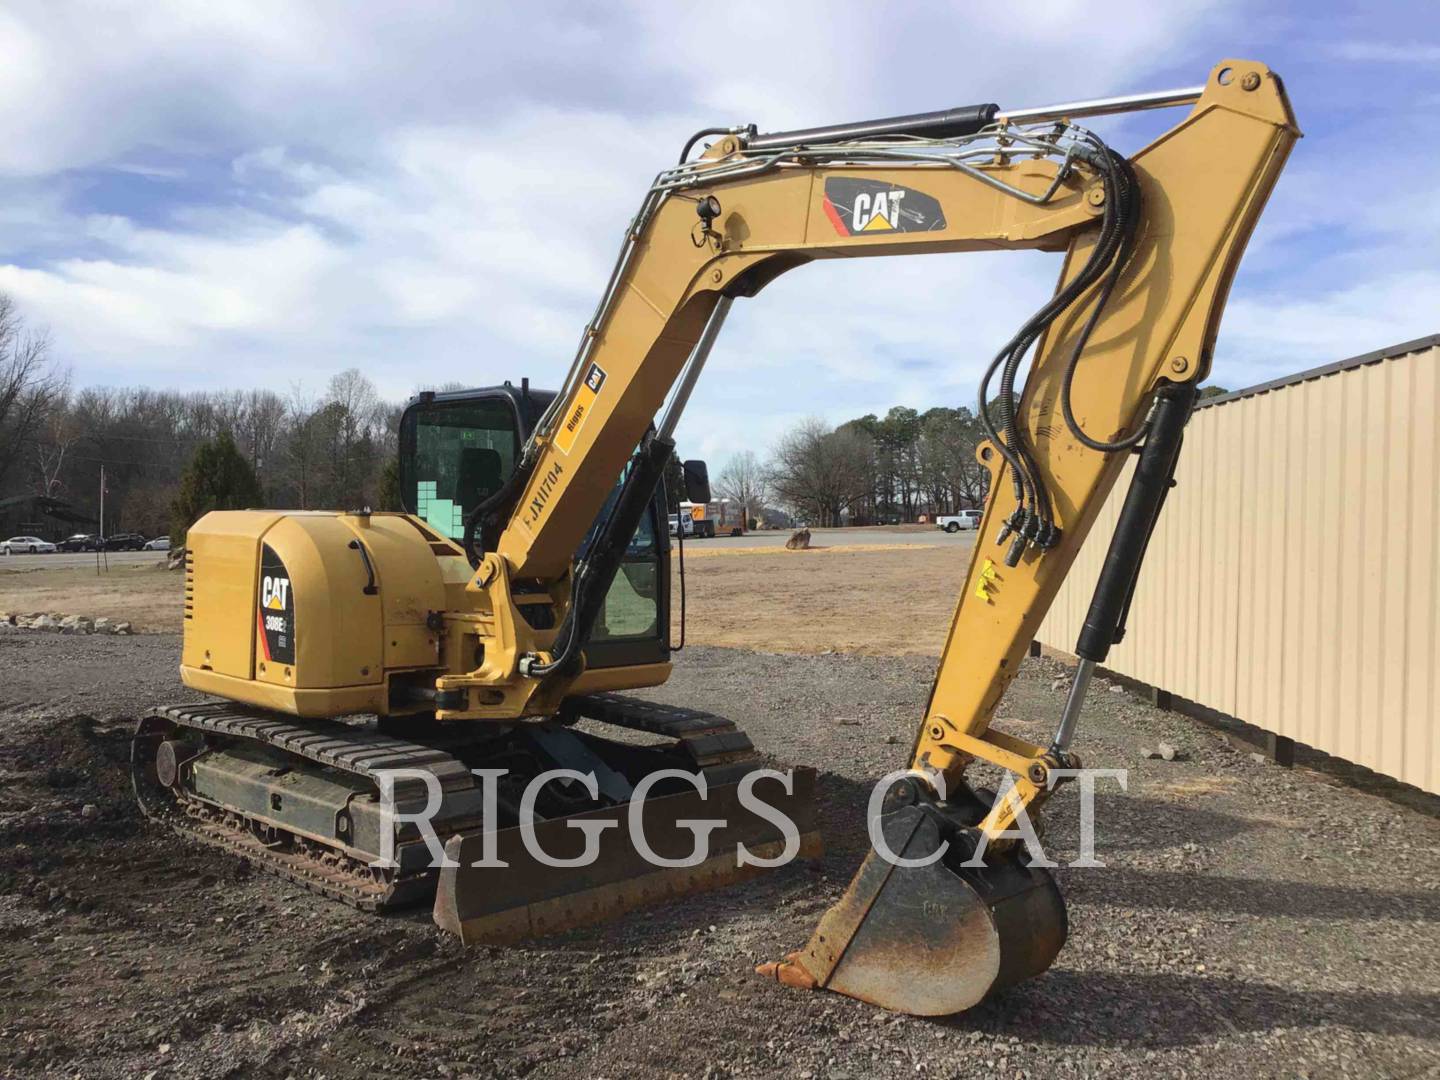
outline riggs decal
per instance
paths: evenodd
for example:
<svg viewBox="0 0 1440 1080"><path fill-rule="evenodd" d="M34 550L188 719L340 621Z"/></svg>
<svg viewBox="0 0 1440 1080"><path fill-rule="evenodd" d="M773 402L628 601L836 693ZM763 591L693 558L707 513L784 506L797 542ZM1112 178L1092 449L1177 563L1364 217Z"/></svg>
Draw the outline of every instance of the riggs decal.
<svg viewBox="0 0 1440 1080"><path fill-rule="evenodd" d="M832 176L825 181L823 207L827 216L841 236L944 230L946 224L942 208L936 199L919 191L876 181Z"/></svg>
<svg viewBox="0 0 1440 1080"><path fill-rule="evenodd" d="M557 461L548 469L527 506L524 522L527 526L535 526L539 521L559 478L563 473L563 466Z"/></svg>
<svg viewBox="0 0 1440 1080"><path fill-rule="evenodd" d="M295 660L295 609L290 577L282 561L268 545L262 545L257 621L259 652L265 661L292 665Z"/></svg>
<svg viewBox="0 0 1440 1080"><path fill-rule="evenodd" d="M568 456L572 451L576 437L591 413L606 379L606 373L600 365L592 362L576 391L575 397L554 437L554 446Z"/></svg>

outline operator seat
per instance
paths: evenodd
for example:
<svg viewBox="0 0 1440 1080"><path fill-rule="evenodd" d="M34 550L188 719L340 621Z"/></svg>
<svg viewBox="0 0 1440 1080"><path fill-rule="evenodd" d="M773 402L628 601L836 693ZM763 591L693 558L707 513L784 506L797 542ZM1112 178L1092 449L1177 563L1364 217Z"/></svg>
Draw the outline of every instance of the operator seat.
<svg viewBox="0 0 1440 1080"><path fill-rule="evenodd" d="M480 447L472 447L461 450L455 497L456 502L468 510L499 490L502 483L503 462L499 453L493 449Z"/></svg>

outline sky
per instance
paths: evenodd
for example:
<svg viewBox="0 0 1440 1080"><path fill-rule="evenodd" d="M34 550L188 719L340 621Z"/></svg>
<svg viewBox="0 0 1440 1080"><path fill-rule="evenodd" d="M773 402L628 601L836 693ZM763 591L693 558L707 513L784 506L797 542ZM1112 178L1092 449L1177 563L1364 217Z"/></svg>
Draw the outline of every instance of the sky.
<svg viewBox="0 0 1440 1080"><path fill-rule="evenodd" d="M875 0L551 3L72 3L9 1L0 12L0 285L34 324L46 327L75 384L190 389L265 388L318 394L336 371L358 367L392 400L440 383L559 385L643 191L698 127L754 122L767 131L991 101L1011 108L1200 83L1222 57L1256 58L1282 74L1304 134L1250 245L1221 328L1212 380L1233 389L1440 331L1440 169L1432 131L1440 102L1440 4L1105 2L875 4ZM1053 289L1059 257L1031 252L815 262L737 304L678 432L681 453L720 464L739 448L765 453L789 426L812 415L834 423L894 406L970 405L982 366ZM1113 146L1132 152L1184 114L1172 111L1094 123Z"/></svg>

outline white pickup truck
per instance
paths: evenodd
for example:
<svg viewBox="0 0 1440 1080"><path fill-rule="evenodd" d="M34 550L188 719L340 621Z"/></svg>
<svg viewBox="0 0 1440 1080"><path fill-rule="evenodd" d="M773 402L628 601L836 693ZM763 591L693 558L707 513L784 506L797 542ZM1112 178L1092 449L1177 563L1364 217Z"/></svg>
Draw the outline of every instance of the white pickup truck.
<svg viewBox="0 0 1440 1080"><path fill-rule="evenodd" d="M937 515L935 521L936 527L950 533L978 529L982 514L981 510L962 510L958 514L950 515Z"/></svg>

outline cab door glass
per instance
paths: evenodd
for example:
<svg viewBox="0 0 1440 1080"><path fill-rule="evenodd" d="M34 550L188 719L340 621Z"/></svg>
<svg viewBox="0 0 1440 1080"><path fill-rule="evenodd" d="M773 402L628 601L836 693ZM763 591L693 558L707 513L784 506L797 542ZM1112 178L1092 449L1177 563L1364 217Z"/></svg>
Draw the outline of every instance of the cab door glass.
<svg viewBox="0 0 1440 1080"><path fill-rule="evenodd" d="M401 455L401 483L415 514L440 533L456 541L463 538L465 516L479 503L497 491L514 469L519 442L514 411L506 399L496 398L437 404L419 410L415 418L414 456Z"/></svg>
<svg viewBox="0 0 1440 1080"><path fill-rule="evenodd" d="M656 528L656 501L652 501L627 547L619 570L606 596L591 633L591 642L655 637L659 630L660 592L660 553ZM593 541L600 525L608 516L619 493L619 485L610 495L580 549L581 558Z"/></svg>

